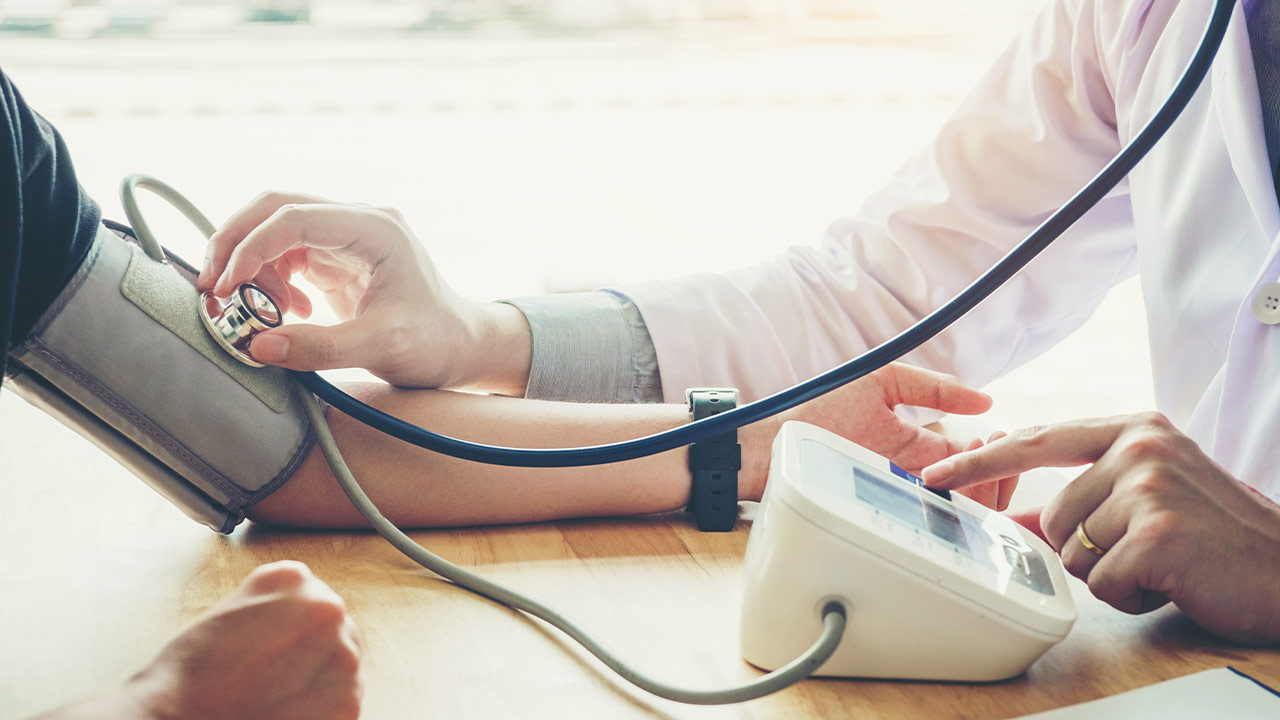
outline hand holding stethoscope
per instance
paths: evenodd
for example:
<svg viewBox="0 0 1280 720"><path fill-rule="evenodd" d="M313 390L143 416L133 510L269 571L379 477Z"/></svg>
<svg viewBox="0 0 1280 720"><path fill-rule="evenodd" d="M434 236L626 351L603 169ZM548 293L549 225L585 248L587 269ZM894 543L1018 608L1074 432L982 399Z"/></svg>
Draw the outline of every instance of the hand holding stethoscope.
<svg viewBox="0 0 1280 720"><path fill-rule="evenodd" d="M1172 601L1197 624L1227 639L1254 644L1280 643L1280 506L1236 480L1159 413L1076 421L1019 431L976 450L963 453L925 469L922 476L931 487L954 489L1042 467L1090 466L1038 514L1043 537L1060 553L1067 571L1087 582L1094 595L1126 613L1145 613Z"/></svg>
<svg viewBox="0 0 1280 720"><path fill-rule="evenodd" d="M291 280L298 274L321 290L343 323L329 327L296 323L263 332L255 337L249 353L260 362L305 371L359 366L398 386L481 390L522 395L527 377L529 352L525 320L513 306L467 301L448 286L402 216L396 209L330 201L310 194L264 192L234 214L211 238L197 287L225 298L243 283L253 281L274 298L282 311L309 318L312 302Z"/></svg>

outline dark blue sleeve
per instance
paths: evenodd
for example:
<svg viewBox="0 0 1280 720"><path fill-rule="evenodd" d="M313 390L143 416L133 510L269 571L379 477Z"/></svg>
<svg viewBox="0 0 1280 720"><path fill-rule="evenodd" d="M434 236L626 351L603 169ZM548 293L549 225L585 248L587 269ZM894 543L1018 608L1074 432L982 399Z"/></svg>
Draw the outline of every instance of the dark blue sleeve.
<svg viewBox="0 0 1280 720"><path fill-rule="evenodd" d="M21 341L78 267L90 247L100 221L100 209L80 188L65 144L54 127L29 107L9 78L0 69L0 337L6 352L0 355L0 370L4 365L8 349Z"/></svg>

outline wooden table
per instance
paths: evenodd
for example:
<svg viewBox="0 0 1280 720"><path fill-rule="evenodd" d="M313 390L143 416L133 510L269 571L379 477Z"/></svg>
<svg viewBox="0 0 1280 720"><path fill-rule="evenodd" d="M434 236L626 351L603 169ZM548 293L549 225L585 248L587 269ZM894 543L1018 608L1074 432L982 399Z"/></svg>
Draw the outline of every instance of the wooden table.
<svg viewBox="0 0 1280 720"><path fill-rule="evenodd" d="M6 392L0 396L0 693L0 720L19 718L118 681L146 662L172 633L228 592L256 564L286 558L304 561L348 600L365 642L366 718L720 718L725 717L1004 718L1104 696L1208 668L1231 665L1280 688L1280 652L1232 646L1213 639L1170 608L1134 619L1095 601L1080 583L1072 585L1081 615L1072 633L1017 680L988 685L813 679L769 698L722 708L688 707L653 698L624 686L555 631L426 575L374 534L287 532L246 525L227 538L192 523L96 450ZM415 533L416 539L448 558L549 601L599 633L626 657L654 673L692 685L720 687L759 674L740 659L737 649L741 562L750 522L727 534L699 534L678 514L661 516ZM1053 489L1026 481L1020 494Z"/></svg>

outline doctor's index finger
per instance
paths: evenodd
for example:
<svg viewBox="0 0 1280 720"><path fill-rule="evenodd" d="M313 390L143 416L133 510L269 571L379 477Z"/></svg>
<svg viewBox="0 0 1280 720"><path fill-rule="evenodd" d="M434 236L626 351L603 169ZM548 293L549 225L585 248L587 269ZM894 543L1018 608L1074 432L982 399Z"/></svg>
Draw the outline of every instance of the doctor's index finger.
<svg viewBox="0 0 1280 720"><path fill-rule="evenodd" d="M201 290L211 288L222 274L233 251L253 230L283 207L296 204L328 203L326 199L308 194L270 191L262 193L232 214L217 230L209 240L203 265L197 285Z"/></svg>
<svg viewBox="0 0 1280 720"><path fill-rule="evenodd" d="M929 486L942 489L955 489L990 480L1014 476L1041 467L1070 467L1093 463L1111 447L1125 427L1125 423L1117 418L1076 421L1022 429L975 450L957 454L924 469L921 476Z"/></svg>

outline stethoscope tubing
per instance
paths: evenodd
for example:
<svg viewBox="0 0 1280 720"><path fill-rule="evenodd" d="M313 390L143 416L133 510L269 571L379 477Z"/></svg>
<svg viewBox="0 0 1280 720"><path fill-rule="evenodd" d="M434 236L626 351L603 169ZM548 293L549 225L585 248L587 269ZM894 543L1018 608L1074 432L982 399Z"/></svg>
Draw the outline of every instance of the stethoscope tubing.
<svg viewBox="0 0 1280 720"><path fill-rule="evenodd" d="M1106 196L1159 141L1189 103L1205 77L1222 42L1234 7L1234 0L1215 0L1214 10L1196 52L1167 100L1129 145L1120 151L1094 178L996 264L947 303L888 341L833 369L804 382L735 409L665 431L630 440L596 446L544 449L506 447L472 442L436 433L406 422L360 402L313 372L290 371L299 383L337 409L378 430L409 443L453 457L488 464L523 467L573 467L619 462L675 449L766 418L813 399L853 381L900 358L936 336L992 294Z"/></svg>

